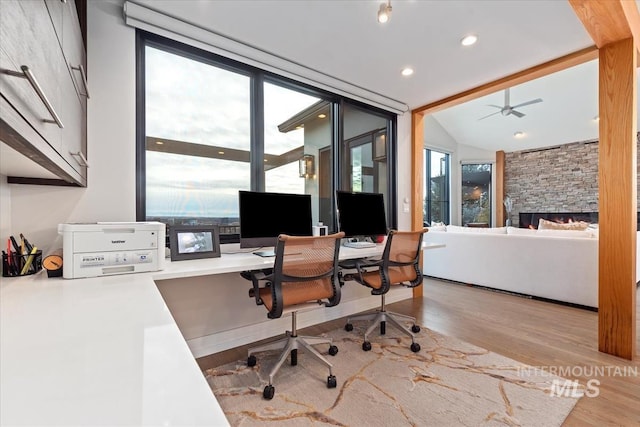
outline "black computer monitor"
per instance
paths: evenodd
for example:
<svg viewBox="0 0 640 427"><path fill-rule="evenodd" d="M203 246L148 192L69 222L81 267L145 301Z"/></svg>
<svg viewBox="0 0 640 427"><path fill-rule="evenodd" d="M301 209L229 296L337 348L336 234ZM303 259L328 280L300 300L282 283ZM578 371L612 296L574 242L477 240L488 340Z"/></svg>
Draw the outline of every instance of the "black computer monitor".
<svg viewBox="0 0 640 427"><path fill-rule="evenodd" d="M342 191L336 191L339 226L340 230L344 232L346 237L366 237L387 235L387 228L383 194L377 193L354 193Z"/></svg>
<svg viewBox="0 0 640 427"><path fill-rule="evenodd" d="M270 247L276 245L278 235L283 234L295 236L312 236L312 220L311 195L290 194L246 191L239 191L240 241L240 248Z"/></svg>

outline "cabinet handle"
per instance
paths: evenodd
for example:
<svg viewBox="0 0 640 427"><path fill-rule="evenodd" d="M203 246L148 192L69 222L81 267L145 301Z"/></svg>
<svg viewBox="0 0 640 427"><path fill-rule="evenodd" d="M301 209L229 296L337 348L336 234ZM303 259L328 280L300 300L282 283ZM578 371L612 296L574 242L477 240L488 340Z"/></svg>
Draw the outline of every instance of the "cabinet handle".
<svg viewBox="0 0 640 427"><path fill-rule="evenodd" d="M75 157L79 157L80 159L81 160L76 159L76 160L80 166L89 168L89 165L87 159L81 151L75 152L73 152L69 151L70 154Z"/></svg>
<svg viewBox="0 0 640 427"><path fill-rule="evenodd" d="M85 90L85 94L83 94L88 100L90 97L88 89L87 77L83 67L82 64L79 64L78 67L71 66L72 69L80 71L80 72Z"/></svg>
<svg viewBox="0 0 640 427"><path fill-rule="evenodd" d="M23 64L20 68L21 68L22 72L18 72L10 70L3 70L3 73L15 77L26 78L30 83L53 118L53 120L47 119L43 119L43 122L48 123L55 123L60 128L65 128L56 112L46 96L43 91L29 67Z"/></svg>

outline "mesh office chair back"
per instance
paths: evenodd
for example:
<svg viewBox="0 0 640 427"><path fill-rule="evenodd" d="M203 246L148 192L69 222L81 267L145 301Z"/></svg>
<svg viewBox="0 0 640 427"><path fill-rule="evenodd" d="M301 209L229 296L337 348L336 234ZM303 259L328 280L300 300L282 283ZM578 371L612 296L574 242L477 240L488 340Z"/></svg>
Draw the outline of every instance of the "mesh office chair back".
<svg viewBox="0 0 640 427"><path fill-rule="evenodd" d="M418 286L422 281L422 274L419 263L423 235L425 231L399 231L391 230L387 238L387 241L381 262L380 268L361 273L361 279L365 285L374 289L373 294L377 295L385 293L389 290L391 285L402 284L405 286L412 287Z"/></svg>
<svg viewBox="0 0 640 427"><path fill-rule="evenodd" d="M284 235L279 236L276 248L276 257L270 286L259 289L260 298L267 309L269 318L276 318L281 316L284 308L304 303L325 300L325 306L333 306L339 303L340 297L340 289L337 279L337 265L339 244L344 232L326 236L301 237Z"/></svg>

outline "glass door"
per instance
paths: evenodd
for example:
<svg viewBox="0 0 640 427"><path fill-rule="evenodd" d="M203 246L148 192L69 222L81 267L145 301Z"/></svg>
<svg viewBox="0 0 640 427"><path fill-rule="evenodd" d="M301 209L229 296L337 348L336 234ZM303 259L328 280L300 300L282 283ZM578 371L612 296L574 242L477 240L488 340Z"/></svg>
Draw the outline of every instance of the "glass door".
<svg viewBox="0 0 640 427"><path fill-rule="evenodd" d="M492 165L488 163L483 164L463 164L462 167L462 226L491 227L492 209L491 211L492 201L491 181L492 175Z"/></svg>

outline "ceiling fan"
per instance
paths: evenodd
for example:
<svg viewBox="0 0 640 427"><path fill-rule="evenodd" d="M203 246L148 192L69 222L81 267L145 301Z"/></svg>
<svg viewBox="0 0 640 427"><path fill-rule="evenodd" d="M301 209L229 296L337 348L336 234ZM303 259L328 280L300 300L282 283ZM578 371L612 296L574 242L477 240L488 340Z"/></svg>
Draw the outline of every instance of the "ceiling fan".
<svg viewBox="0 0 640 427"><path fill-rule="evenodd" d="M496 112L480 118L477 120L482 120L489 117L500 113L504 116L513 115L521 119L525 114L515 110L518 108L542 102L544 101L540 98L535 99L513 106L509 105L510 101L510 90L508 87L505 91L505 97L504 106L500 106L491 104L487 106L498 108L500 111Z"/></svg>

